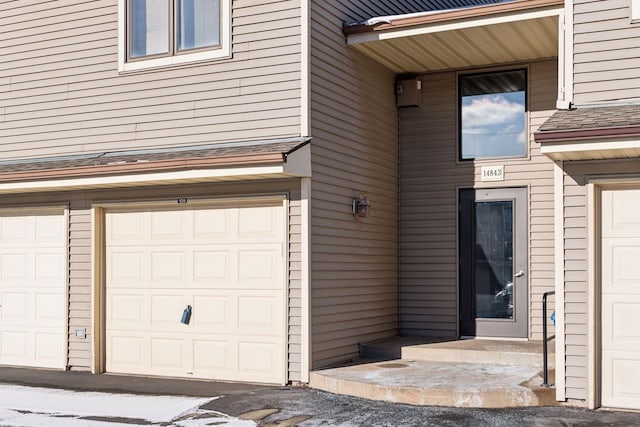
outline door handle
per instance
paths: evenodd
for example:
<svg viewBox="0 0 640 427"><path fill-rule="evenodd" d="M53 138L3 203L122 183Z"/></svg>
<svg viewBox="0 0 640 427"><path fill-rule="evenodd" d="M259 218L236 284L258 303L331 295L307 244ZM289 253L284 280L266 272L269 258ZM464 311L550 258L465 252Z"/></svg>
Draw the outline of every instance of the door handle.
<svg viewBox="0 0 640 427"><path fill-rule="evenodd" d="M520 270L520 271L516 273L516 274L512 277L517 278L524 276L524 271Z"/></svg>

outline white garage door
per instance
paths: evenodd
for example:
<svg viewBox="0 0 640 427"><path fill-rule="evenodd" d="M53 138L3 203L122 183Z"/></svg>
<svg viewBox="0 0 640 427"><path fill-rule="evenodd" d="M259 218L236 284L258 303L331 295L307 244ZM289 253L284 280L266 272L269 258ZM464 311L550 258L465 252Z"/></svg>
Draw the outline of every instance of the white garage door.
<svg viewBox="0 0 640 427"><path fill-rule="evenodd" d="M216 206L195 208L128 211L110 211L106 213L106 368L110 372L275 383L285 383L285 228L284 209L281 201L270 205ZM187 305L193 307L189 325L180 322Z"/></svg>
<svg viewBox="0 0 640 427"><path fill-rule="evenodd" d="M64 209L26 211L22 210L0 211L0 364L64 369L66 362L65 358L66 340L66 241L66 230Z"/></svg>
<svg viewBox="0 0 640 427"><path fill-rule="evenodd" d="M601 232L602 262L602 405L608 407L640 409L640 236L640 189L602 190L602 228Z"/></svg>

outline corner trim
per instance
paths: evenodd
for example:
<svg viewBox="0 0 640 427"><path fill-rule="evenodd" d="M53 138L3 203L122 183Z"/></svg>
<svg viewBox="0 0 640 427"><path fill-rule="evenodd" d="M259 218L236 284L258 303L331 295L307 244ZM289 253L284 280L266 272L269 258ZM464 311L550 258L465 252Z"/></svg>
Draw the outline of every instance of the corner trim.
<svg viewBox="0 0 640 427"><path fill-rule="evenodd" d="M554 162L554 224L555 246L554 252L555 272L555 303L556 321L555 334L556 338L555 361L556 373L555 377L556 397L557 401L566 401L566 369L565 362L566 358L565 341L565 298L564 273L565 269L564 250L564 178L563 161Z"/></svg>
<svg viewBox="0 0 640 427"><path fill-rule="evenodd" d="M311 178L302 178L301 181L301 286L301 382L305 383L309 383L309 375L312 364L311 357L312 352L311 333L312 329L311 322L311 217Z"/></svg>

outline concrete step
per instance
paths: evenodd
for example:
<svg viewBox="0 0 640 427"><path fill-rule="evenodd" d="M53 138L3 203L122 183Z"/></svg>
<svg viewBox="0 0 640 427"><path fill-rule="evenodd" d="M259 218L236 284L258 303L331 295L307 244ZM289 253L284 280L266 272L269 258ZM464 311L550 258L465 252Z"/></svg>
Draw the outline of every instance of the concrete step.
<svg viewBox="0 0 640 427"><path fill-rule="evenodd" d="M399 359L390 361L365 363L311 372L309 385L314 388L334 393L378 400L417 405L491 408L555 405L555 388L541 387L542 381L540 370L530 366L521 366L472 363L436 362Z"/></svg>
<svg viewBox="0 0 640 427"><path fill-rule="evenodd" d="M516 341L479 339L457 340L446 340L430 338L412 337L397 337L383 341L361 345L361 356L365 358L382 360L401 359L436 362L449 362L514 366L529 366L539 368L543 366L542 341ZM548 343L548 367L553 368L555 362L554 349L554 341Z"/></svg>

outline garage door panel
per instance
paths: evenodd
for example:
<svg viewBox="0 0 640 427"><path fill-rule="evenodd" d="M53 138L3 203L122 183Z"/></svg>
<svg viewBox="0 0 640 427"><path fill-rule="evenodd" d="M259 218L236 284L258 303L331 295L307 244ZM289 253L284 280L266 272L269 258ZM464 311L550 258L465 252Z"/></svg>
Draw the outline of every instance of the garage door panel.
<svg viewBox="0 0 640 427"><path fill-rule="evenodd" d="M188 236L187 231L188 224L185 223L189 220L185 217L191 212L179 211L166 211L162 212L152 212L150 215L151 237L151 241L162 241L167 240L172 241L181 240L186 236Z"/></svg>
<svg viewBox="0 0 640 427"><path fill-rule="evenodd" d="M16 292L6 291L2 293L2 304L0 308L1 317L4 325L19 324L24 324L30 321L30 315L32 311L31 304L31 294L26 292Z"/></svg>
<svg viewBox="0 0 640 427"><path fill-rule="evenodd" d="M282 311L281 296L271 296L241 296L238 300L238 325L239 333L277 335L282 324Z"/></svg>
<svg viewBox="0 0 640 427"><path fill-rule="evenodd" d="M640 219L633 207L640 206L640 189L625 189L623 190L610 190L602 192L602 228L601 232L603 237L640 237Z"/></svg>
<svg viewBox="0 0 640 427"><path fill-rule="evenodd" d="M107 314L120 305L123 312L135 312L140 315L108 315L107 326L108 345L118 345L111 337L138 339L140 357L124 364L117 361L126 359L119 349L107 349L107 370L112 372L284 383L285 290L284 225L283 207L279 205L262 207L174 209L147 213L137 211L130 222L119 221L118 217L129 213L107 212L106 224L108 228L134 224L146 230L137 240L128 232L107 232L106 253L107 267ZM179 322L186 305L192 305L192 315L188 326ZM259 356L245 355L244 351L257 351ZM128 300L133 295L140 295L135 302ZM126 236L115 241L109 236Z"/></svg>
<svg viewBox="0 0 640 427"><path fill-rule="evenodd" d="M30 353L28 347L30 341L29 337L30 333L26 331L21 331L5 330L0 333L2 340L2 358L8 362L15 360L31 360Z"/></svg>
<svg viewBox="0 0 640 427"><path fill-rule="evenodd" d="M165 369L182 370L184 363L184 353L183 355L184 341L182 338L176 338L172 339L166 338L153 338L151 341L151 369Z"/></svg>
<svg viewBox="0 0 640 427"><path fill-rule="evenodd" d="M54 247L57 247L59 242L66 240L66 228L64 222L64 216L60 215L39 215L34 218L35 224L35 231L34 240L41 244L47 242L52 243Z"/></svg>
<svg viewBox="0 0 640 427"><path fill-rule="evenodd" d="M186 273L186 259L187 255L182 251L157 251L153 250L150 252L151 270L151 281L155 284L161 282L169 282L175 286L176 282L183 283L190 279Z"/></svg>
<svg viewBox="0 0 640 427"><path fill-rule="evenodd" d="M44 285L57 287L63 281L65 276L66 254L61 251L57 252L39 252L34 254L35 268L35 280L40 287Z"/></svg>
<svg viewBox="0 0 640 427"><path fill-rule="evenodd" d="M233 327L234 317L232 307L236 304L235 299L230 296L225 294L217 295L200 295L196 294L193 298L193 314L192 319L193 327L211 331L211 330L222 329Z"/></svg>
<svg viewBox="0 0 640 427"><path fill-rule="evenodd" d="M282 222L281 212L270 207L254 207L241 209L238 216L238 235L244 239L263 239L268 238L273 239L277 239L281 236Z"/></svg>
<svg viewBox="0 0 640 427"><path fill-rule="evenodd" d="M180 325L178 322L181 318L183 310L186 306L184 295L180 294L178 291L173 294L154 293L150 295L151 315L151 323L155 328L164 329L162 328L178 329Z"/></svg>
<svg viewBox="0 0 640 427"><path fill-rule="evenodd" d="M120 252L109 250L107 252L107 280L110 286L115 287L139 287L141 283L148 283L148 278L144 276L143 271L145 271L145 254L141 251L133 251L129 250Z"/></svg>
<svg viewBox="0 0 640 427"><path fill-rule="evenodd" d="M242 374L244 380L250 381L249 377L254 379L253 381L275 382L273 373L281 370L280 363L281 365L283 360L282 347L282 342L265 342L254 339L252 340L246 340L239 343L239 370Z"/></svg>
<svg viewBox="0 0 640 427"><path fill-rule="evenodd" d="M140 325L147 320L144 312L145 308L145 295L141 294L133 294L119 293L117 294L106 295L109 301L107 313L107 320L113 328L126 327L134 322Z"/></svg>
<svg viewBox="0 0 640 427"><path fill-rule="evenodd" d="M206 210L198 210L194 211L193 222L193 235L196 240L209 240L227 242L231 239L233 230L230 217L231 212L227 209L208 209Z"/></svg>
<svg viewBox="0 0 640 427"><path fill-rule="evenodd" d="M34 338L36 359L42 361L48 361L53 367L59 364L59 359L64 350L63 341L59 333L36 332Z"/></svg>
<svg viewBox="0 0 640 427"><path fill-rule="evenodd" d="M603 353L603 382L602 387L603 391L602 402L603 406L613 407L636 408L640 399L640 391L638 387L640 383L640 361L635 353L630 352L616 351Z"/></svg>
<svg viewBox="0 0 640 427"><path fill-rule="evenodd" d="M65 316L66 311L61 309L65 306L64 296L58 293L36 292L35 297L35 306L34 313L35 321L43 325L51 322L54 324L62 324Z"/></svg>
<svg viewBox="0 0 640 427"><path fill-rule="evenodd" d="M23 285L30 285L33 281L32 273L33 267L33 260L30 258L34 255L30 253L6 253L1 256L0 263L1 272L0 274L0 278L5 284L19 282Z"/></svg>
<svg viewBox="0 0 640 427"><path fill-rule="evenodd" d="M123 244L130 242L138 242L145 239L145 236L148 232L146 225L147 219L147 215L145 213L137 212L124 212L117 215L109 215L107 218L107 241Z"/></svg>
<svg viewBox="0 0 640 427"><path fill-rule="evenodd" d="M0 219L0 241L7 243L23 243L27 241L33 241L33 234L29 229L29 218L24 216L6 216L1 218Z"/></svg>
<svg viewBox="0 0 640 427"><path fill-rule="evenodd" d="M228 341L202 340L197 339L193 341L193 353L194 359L193 363L194 369L194 374L199 373L205 376L211 376L219 378L225 375L229 376L229 372L237 372L237 366L233 363L236 359L236 351L234 351L234 344Z"/></svg>
<svg viewBox="0 0 640 427"><path fill-rule="evenodd" d="M252 245L252 249L240 249L237 256L239 265L238 268L238 284L240 288L247 289L277 289L281 278L282 271L281 266L283 249L281 244L275 245Z"/></svg>
<svg viewBox="0 0 640 427"><path fill-rule="evenodd" d="M602 333L602 338L603 346L614 349L623 348L630 350L635 350L640 352L640 328L638 328L638 313L640 313L640 296L635 296L626 298L616 295L603 295L602 314L603 318L610 319L603 324Z"/></svg>
<svg viewBox="0 0 640 427"><path fill-rule="evenodd" d="M112 334L107 333L108 350L107 359L107 369L112 369L116 371L123 369L130 369L145 368L149 365L144 361L148 358L144 355L149 353L146 343L147 339L137 336L129 336L125 334L120 335L116 333Z"/></svg>
<svg viewBox="0 0 640 427"><path fill-rule="evenodd" d="M196 285L213 286L220 286L229 285L231 281L230 273L233 269L232 263L232 254L226 249L224 250L195 250L193 253L193 279Z"/></svg>
<svg viewBox="0 0 640 427"><path fill-rule="evenodd" d="M603 240L602 247L603 259L609 260L602 265L603 286L602 293L631 293L640 294L640 271L637 267L638 260L640 260L640 247L637 239L621 238L608 238Z"/></svg>

